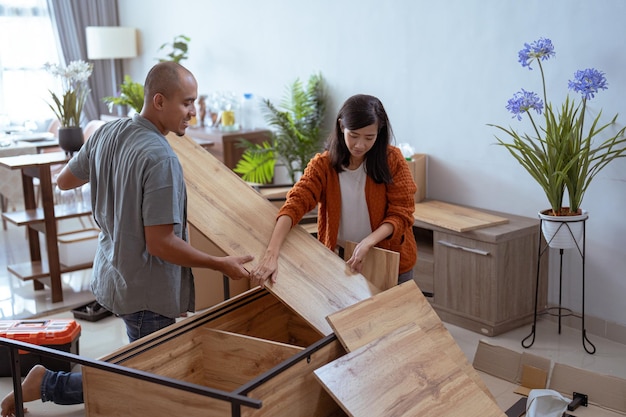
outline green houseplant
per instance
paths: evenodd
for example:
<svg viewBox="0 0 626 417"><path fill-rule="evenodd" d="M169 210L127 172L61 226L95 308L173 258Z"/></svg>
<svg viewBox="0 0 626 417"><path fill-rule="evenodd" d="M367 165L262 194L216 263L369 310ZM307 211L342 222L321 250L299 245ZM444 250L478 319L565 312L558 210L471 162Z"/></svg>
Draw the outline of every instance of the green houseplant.
<svg viewBox="0 0 626 417"><path fill-rule="evenodd" d="M324 80L321 74L314 74L309 77L306 87L298 78L289 85L283 98L278 106L273 103L268 99L264 99L262 104L265 120L273 130L270 141L261 145L252 143L242 140L242 144L246 149L234 171L242 175L243 180L263 184L272 182L276 162L280 161L284 163L291 181L295 183L298 173L302 173L311 158L318 152L322 150L324 137L323 126L325 117L327 100Z"/></svg>
<svg viewBox="0 0 626 417"><path fill-rule="evenodd" d="M81 118L85 102L90 92L87 82L93 70L93 65L80 60L71 62L66 66L51 64L45 64L46 70L54 76L61 80L62 92L60 96L49 89L52 99L52 103L48 103L51 109L60 122L60 126L58 130L58 136L59 146L65 151L67 155L71 155L82 147L84 140L81 125Z"/></svg>
<svg viewBox="0 0 626 417"><path fill-rule="evenodd" d="M159 51L166 50L164 49L169 48L169 53L167 53L166 58L160 58L159 61L161 62L168 61L172 61L178 63L183 60L188 58L188 45L191 39L187 36L183 35L179 35L174 38L172 42L166 42L160 46Z"/></svg>
<svg viewBox="0 0 626 417"><path fill-rule="evenodd" d="M617 114L607 123L600 123L602 110L589 122L589 127L585 129L587 103L598 91L608 88L604 73L593 68L577 71L568 85L569 89L581 95L582 99L578 104L568 96L557 111L548 100L544 72L542 63L555 55L554 48L550 39L541 38L519 50L519 61L523 67L529 67L535 60L540 70L543 89L543 101L536 93L522 90L509 100L506 107L518 120L522 120L522 115L527 114L532 127L531 134L518 133L515 129L492 125L508 135L513 141L507 142L496 136L499 145L503 145L537 182L542 188L550 205L550 210L546 213L555 216L581 215L581 206L585 192L597 174L608 164L615 159L626 156L626 139L624 135L626 127L620 129L611 136L607 128L616 124ZM543 110L543 125L537 124L529 110L533 110L541 115ZM564 206L565 191L569 199L569 206ZM610 136L601 140L600 136Z"/></svg>
<svg viewBox="0 0 626 417"><path fill-rule="evenodd" d="M120 91L119 96L109 96L102 99L108 106L111 113L114 105L127 106L134 110L135 112L140 113L143 107L144 95L144 88L142 84L134 81L132 79L129 75L125 75L123 83L120 86Z"/></svg>

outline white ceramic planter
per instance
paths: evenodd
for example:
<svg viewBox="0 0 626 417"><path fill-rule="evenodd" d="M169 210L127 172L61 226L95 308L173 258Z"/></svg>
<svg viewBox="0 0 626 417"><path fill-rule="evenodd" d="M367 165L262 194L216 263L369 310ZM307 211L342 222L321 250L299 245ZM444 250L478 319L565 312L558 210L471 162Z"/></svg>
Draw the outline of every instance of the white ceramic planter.
<svg viewBox="0 0 626 417"><path fill-rule="evenodd" d="M582 251L582 242L584 235L584 226L585 222L588 217L588 212L582 209L582 214L577 216L551 216L538 212L539 216L542 220L542 232L549 246L553 248L563 249L578 248Z"/></svg>

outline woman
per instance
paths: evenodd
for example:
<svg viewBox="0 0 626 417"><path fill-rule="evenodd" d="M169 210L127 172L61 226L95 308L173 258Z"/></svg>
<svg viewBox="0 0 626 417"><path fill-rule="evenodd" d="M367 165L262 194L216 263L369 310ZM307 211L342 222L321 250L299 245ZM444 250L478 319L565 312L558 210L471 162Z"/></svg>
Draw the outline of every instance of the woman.
<svg viewBox="0 0 626 417"><path fill-rule="evenodd" d="M279 251L290 229L319 203L318 218L318 239L331 250L341 253L346 241L357 242L356 248L347 263L352 271L360 272L368 251L374 246L398 252L400 256L398 284L412 279L412 270L417 258L416 242L412 233L415 185L406 161L399 149L391 145L393 134L385 109L378 98L367 95L356 95L349 98L340 109L334 128L329 137L326 151L315 156L308 164L301 178L288 193L286 201L278 213L276 224L265 252L258 265L250 274L253 284L263 284L268 278L272 282L276 282Z"/></svg>

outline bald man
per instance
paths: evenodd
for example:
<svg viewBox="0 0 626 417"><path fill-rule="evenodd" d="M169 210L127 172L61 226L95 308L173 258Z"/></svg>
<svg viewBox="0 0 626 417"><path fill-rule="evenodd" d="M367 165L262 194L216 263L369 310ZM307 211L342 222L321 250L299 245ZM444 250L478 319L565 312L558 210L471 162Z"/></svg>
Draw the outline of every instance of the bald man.
<svg viewBox="0 0 626 417"><path fill-rule="evenodd" d="M123 319L131 342L174 323L176 318L194 309L195 297L191 267L212 268L234 279L249 278L249 273L244 265L252 260L253 256L212 256L194 248L187 241L187 197L182 168L176 155L165 137L171 131L181 137L196 113L197 83L194 76L185 67L173 62L161 62L148 72L144 86L144 104L141 114L107 123L97 130L63 169L57 179L58 187L66 191L90 182L93 216L101 231L93 265L92 290L98 303ZM22 385L24 402L40 399L60 404L77 404L83 402L82 373L52 372L39 365L29 372ZM14 398L11 392L1 402L1 417L10 416L15 410Z"/></svg>

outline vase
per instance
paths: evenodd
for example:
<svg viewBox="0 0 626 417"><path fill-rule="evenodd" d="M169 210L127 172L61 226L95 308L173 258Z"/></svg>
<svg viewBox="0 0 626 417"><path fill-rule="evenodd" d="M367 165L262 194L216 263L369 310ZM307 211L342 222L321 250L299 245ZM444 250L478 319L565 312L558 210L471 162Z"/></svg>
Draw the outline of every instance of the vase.
<svg viewBox="0 0 626 417"><path fill-rule="evenodd" d="M582 242L584 235L585 222L589 216L587 210L581 210L581 215L567 216L553 216L545 214L551 210L545 210L538 213L542 221L541 226L542 232L549 246L553 248L563 249L578 248L582 251Z"/></svg>
<svg viewBox="0 0 626 417"><path fill-rule="evenodd" d="M62 127L58 129L58 137L59 145L65 152L70 157L82 147L84 141L83 132L81 127Z"/></svg>

